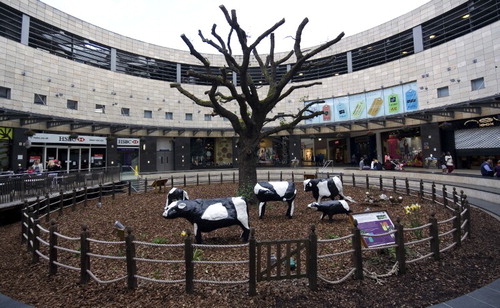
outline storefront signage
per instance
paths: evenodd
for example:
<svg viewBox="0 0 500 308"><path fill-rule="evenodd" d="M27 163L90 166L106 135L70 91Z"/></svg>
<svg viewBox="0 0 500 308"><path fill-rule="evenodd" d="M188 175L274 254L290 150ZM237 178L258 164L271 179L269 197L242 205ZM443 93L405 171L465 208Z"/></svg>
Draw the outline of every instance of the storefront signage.
<svg viewBox="0 0 500 308"><path fill-rule="evenodd" d="M324 114L311 119L305 120L305 124L327 123L331 122L355 120L384 116L419 110L419 107L416 82L413 82L382 89L339 97L324 99L322 103L311 106L311 112L323 111ZM312 101L304 101L305 106Z"/></svg>
<svg viewBox="0 0 500 308"><path fill-rule="evenodd" d="M395 242L395 238L394 234L385 235L381 236L369 236L372 235L378 235L385 234L395 229L392 221L386 211L377 211L373 212L355 213L350 215L351 222L356 220L358 224L358 228L360 229L362 238L362 242L365 247L374 247L378 246L394 244Z"/></svg>
<svg viewBox="0 0 500 308"><path fill-rule="evenodd" d="M117 146L120 147L120 146L125 147L139 147L140 145L140 139L138 138L117 138Z"/></svg>
<svg viewBox="0 0 500 308"><path fill-rule="evenodd" d="M464 126L466 126L471 123L479 125L477 126L479 127L484 127L495 126L499 124L500 124L500 120L494 117L486 117L484 118L467 120L464 124Z"/></svg>
<svg viewBox="0 0 500 308"><path fill-rule="evenodd" d="M79 144L106 145L106 137L90 136L81 135L75 138L71 138L70 135L47 134L43 133L38 133L33 136L27 138L32 144L37 143L49 143Z"/></svg>

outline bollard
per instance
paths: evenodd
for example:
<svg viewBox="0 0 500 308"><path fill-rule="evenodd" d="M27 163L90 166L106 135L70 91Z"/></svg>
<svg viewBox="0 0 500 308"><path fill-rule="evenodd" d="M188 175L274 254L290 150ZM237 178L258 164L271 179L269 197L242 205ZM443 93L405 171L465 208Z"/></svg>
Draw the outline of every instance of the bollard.
<svg viewBox="0 0 500 308"><path fill-rule="evenodd" d="M90 270L90 257L87 252L90 252L90 243L88 239L90 235L88 231L88 225L82 225L82 230L80 238L80 284L87 284L90 280L90 276L87 270Z"/></svg>
<svg viewBox="0 0 500 308"><path fill-rule="evenodd" d="M134 245L135 238L132 232L132 228L127 227L127 234L125 238L126 246L126 252L127 274L127 281L128 289L133 290L137 289L137 280L136 276L137 272L137 267L135 258L136 254L135 243Z"/></svg>
<svg viewBox="0 0 500 308"><path fill-rule="evenodd" d="M57 251L58 251L56 247L58 244L58 238L56 234L58 231L57 225L55 220L53 218L50 222L49 233L49 275L54 275L58 272L58 267L56 263L58 259Z"/></svg>
<svg viewBox="0 0 500 308"><path fill-rule="evenodd" d="M396 258L398 262L399 266L398 271L398 275L402 275L406 273L406 257L404 243L404 232L403 227L400 222L400 218L397 218L395 228L396 226L396 231L395 235L396 239Z"/></svg>
<svg viewBox="0 0 500 308"><path fill-rule="evenodd" d="M362 241L360 228L359 230L358 225L358 224L357 220L354 220L354 226L352 229L353 236L352 240L353 254L353 263L356 269L354 274L354 278L360 280L364 279L363 278L363 269L362 252L362 248L361 241Z"/></svg>
<svg viewBox="0 0 500 308"><path fill-rule="evenodd" d="M249 249L249 292L248 290L249 296L253 296L256 295L256 288L257 280L256 273L257 269L256 264L256 245L255 232L255 228L250 228Z"/></svg>

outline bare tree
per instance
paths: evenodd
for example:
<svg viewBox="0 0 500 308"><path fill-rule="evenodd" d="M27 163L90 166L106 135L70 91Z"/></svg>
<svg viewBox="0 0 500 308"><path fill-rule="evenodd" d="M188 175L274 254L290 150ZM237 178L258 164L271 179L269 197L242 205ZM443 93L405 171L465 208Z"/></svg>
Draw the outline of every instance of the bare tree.
<svg viewBox="0 0 500 308"><path fill-rule="evenodd" d="M203 81L212 83L210 89L206 91L204 97L199 97L185 89L178 83L172 83L171 86L200 106L212 109L213 113L229 120L235 132L239 136L238 153L239 179L239 189L248 191L257 181L256 167L258 162L257 157L259 143L261 139L284 130L292 129L303 120L310 119L322 114L324 111L315 111L310 108L322 101L314 101L307 104L296 113L281 114L273 116L269 116L274 107L297 89L313 87L322 83L318 82L290 84L291 79L302 70L307 70L313 65L323 65L324 61L316 62L306 62L314 56L338 42L343 37L344 33L339 34L336 38L304 53L301 49L302 32L308 21L306 17L297 28L293 49L280 59L275 59L275 46L274 31L284 24L285 20L281 20L260 35L254 42L249 45L247 33L240 27L237 18L236 11L232 10L230 14L222 4L220 7L230 28L226 42L217 32L217 24L213 25L211 31L212 39L205 38L200 30L198 33L203 42L213 47L218 53L222 54L227 65L214 73L208 60L200 54L185 35L181 35L191 54L199 60L205 68L204 72L189 70L187 74ZM249 72L249 66L253 56L258 63L261 73L267 84L265 97L259 97L260 84L256 84ZM257 46L268 36L270 41L270 50L264 61L257 50ZM284 75L278 76L277 70L279 66L284 64L295 55L296 61ZM235 34L242 52L242 56L234 57L231 45L231 40ZM233 84L230 73L240 75L240 86ZM236 102L239 108L237 112L230 111L228 102ZM335 60L333 56L323 60L329 62Z"/></svg>

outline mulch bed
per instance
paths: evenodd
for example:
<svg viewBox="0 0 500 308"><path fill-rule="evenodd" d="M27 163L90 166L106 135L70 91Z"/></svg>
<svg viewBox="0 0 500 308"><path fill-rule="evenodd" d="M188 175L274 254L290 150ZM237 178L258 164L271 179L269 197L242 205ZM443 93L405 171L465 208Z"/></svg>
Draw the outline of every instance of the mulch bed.
<svg viewBox="0 0 500 308"><path fill-rule="evenodd" d="M407 273L401 276L393 275L386 278L355 280L351 277L339 284L329 285L319 280L317 292L309 291L307 279L258 282L256 296L248 296L248 285L222 285L195 283L194 294L185 294L185 283L163 284L140 280L138 290L127 290L125 281L100 285L94 281L84 285L79 285L79 272L61 268L55 276L48 276L48 266L45 260L31 265L31 255L20 241L21 225L17 223L0 227L0 266L1 270L0 293L36 307L173 307L241 307L245 306L274 307L301 307L305 306L332 307L425 307L460 296L488 284L500 276L499 264L500 222L486 213L472 208L472 236L458 249L451 249L443 253L441 261L434 261L430 258L407 265ZM81 224L87 224L91 238L107 241L119 241L113 227L116 220L132 228L136 241L173 244L184 243L183 231L193 229L185 219L166 220L161 216L166 200L166 194L150 192L146 194L118 195L115 200L105 196L101 209L92 200L86 208L80 203L75 211L65 208L64 215L52 214L58 224L58 232L70 237L80 237ZM307 205L315 200L303 191L302 183L298 183L295 213L292 219L285 218L286 204L279 202L268 203L264 220L258 219L258 209L256 205L249 206L250 224L255 229L257 241L269 240L307 238L314 223L319 240L333 239L350 234L352 226L346 215L336 215L332 224L326 218L319 222L320 213L307 209ZM399 217L406 228L410 223L403 207L418 202L416 197L402 195L404 202L393 204L387 201L374 203L365 201L365 188L345 187L345 193L359 202L350 204L354 212L386 210L394 222ZM247 265L236 264L232 265L203 264L195 267L195 279L210 280L247 280ZM174 280L184 278L184 265L138 262L138 275L155 279ZM367 271L382 274L389 272L395 262L393 250L364 252L364 266ZM337 280L347 274L352 264L350 254L336 258L321 259L318 264L319 272L330 280ZM187 186L190 198L210 199L235 195L238 186L234 184ZM126 275L124 261L92 258L91 270L101 280L109 280ZM240 244L240 227L230 227L203 234L204 245ZM137 248L137 257L141 258L174 260L182 259L183 248L165 248L143 245ZM219 249L203 248L199 253L200 260L243 260L248 257L247 249ZM430 214L435 212L439 221L452 216L444 208L421 200L421 222L426 223ZM124 248L120 245L107 245L91 242L92 253L124 256ZM318 254L326 254L352 248L348 239L331 244L318 244ZM59 262L79 267L79 255L61 251ZM407 249L409 259L416 258L429 252L428 243ZM79 250L79 242L60 239L59 245ZM407 232L407 241L417 237L414 232ZM451 236L443 238L442 247L451 241ZM377 199L381 192L374 190L370 193ZM384 193L398 197L392 192Z"/></svg>

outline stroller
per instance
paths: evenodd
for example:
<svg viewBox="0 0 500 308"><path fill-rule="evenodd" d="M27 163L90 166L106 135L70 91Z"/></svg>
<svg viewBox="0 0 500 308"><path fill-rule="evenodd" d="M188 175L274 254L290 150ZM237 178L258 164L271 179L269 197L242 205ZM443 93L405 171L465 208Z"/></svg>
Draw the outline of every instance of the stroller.
<svg viewBox="0 0 500 308"><path fill-rule="evenodd" d="M400 162L397 160L391 160L391 164L395 167L392 168L395 170L401 171L404 171L404 164Z"/></svg>

